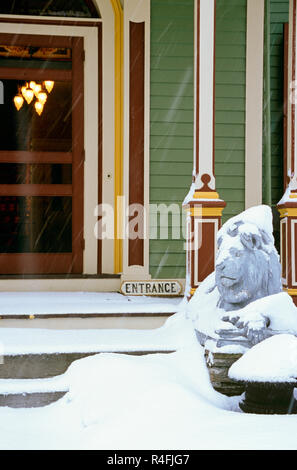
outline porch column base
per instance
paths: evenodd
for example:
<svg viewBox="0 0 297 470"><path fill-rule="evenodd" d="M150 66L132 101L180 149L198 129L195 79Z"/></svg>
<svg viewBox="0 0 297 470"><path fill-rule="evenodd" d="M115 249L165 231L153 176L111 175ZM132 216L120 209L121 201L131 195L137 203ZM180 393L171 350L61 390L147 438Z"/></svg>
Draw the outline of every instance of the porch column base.
<svg viewBox="0 0 297 470"><path fill-rule="evenodd" d="M214 271L217 246L217 233L221 226L221 220L222 212L227 203L220 199L217 191L199 191L195 190L191 197L187 197L184 202L183 206L187 213L187 230L186 251L187 255L186 272L186 282L185 295L188 300L193 296L200 283L210 274Z"/></svg>

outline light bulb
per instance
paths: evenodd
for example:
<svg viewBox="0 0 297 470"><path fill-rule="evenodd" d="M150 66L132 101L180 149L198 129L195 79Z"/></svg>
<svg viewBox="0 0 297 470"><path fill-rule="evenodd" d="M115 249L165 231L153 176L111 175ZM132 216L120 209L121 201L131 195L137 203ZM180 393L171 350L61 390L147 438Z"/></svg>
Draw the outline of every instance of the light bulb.
<svg viewBox="0 0 297 470"><path fill-rule="evenodd" d="M23 96L24 98L26 93L27 87L26 86L22 86L21 88L21 92Z"/></svg>
<svg viewBox="0 0 297 470"><path fill-rule="evenodd" d="M45 80L47 81L44 81L44 85L46 89L48 92L49 93L51 92L54 86L54 81L49 80Z"/></svg>
<svg viewBox="0 0 297 470"><path fill-rule="evenodd" d="M40 84L36 84L34 89L34 93L37 98L38 93L41 92L42 86Z"/></svg>
<svg viewBox="0 0 297 470"><path fill-rule="evenodd" d="M24 97L27 103L30 104L34 97L34 93L32 89L28 88L26 88L25 92Z"/></svg>
<svg viewBox="0 0 297 470"><path fill-rule="evenodd" d="M40 116L43 110L43 104L41 102L37 101L36 101L34 105L35 107L35 109L39 116Z"/></svg>
<svg viewBox="0 0 297 470"><path fill-rule="evenodd" d="M19 111L22 106L24 102L24 100L22 96L20 95L16 95L14 98L14 103L17 110Z"/></svg>
<svg viewBox="0 0 297 470"><path fill-rule="evenodd" d="M47 94L44 92L40 92L39 94L38 92L37 98L39 102L43 105L44 105L47 100Z"/></svg>
<svg viewBox="0 0 297 470"><path fill-rule="evenodd" d="M32 90L34 90L36 86L36 82L34 81L30 81L29 86Z"/></svg>

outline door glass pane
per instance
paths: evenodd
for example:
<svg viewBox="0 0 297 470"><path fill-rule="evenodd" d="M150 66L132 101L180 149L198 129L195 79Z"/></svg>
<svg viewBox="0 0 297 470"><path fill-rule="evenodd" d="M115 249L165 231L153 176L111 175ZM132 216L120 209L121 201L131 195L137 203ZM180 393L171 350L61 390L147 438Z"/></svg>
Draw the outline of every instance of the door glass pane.
<svg viewBox="0 0 297 470"><path fill-rule="evenodd" d="M4 14L50 16L74 17L91 18L100 18L99 12L91 0L13 0L1 0L0 5L0 13Z"/></svg>
<svg viewBox="0 0 297 470"><path fill-rule="evenodd" d="M34 164L12 163L0 163L0 184L72 184L72 164Z"/></svg>
<svg viewBox="0 0 297 470"><path fill-rule="evenodd" d="M0 245L2 253L66 253L72 251L72 197L43 197L39 196L19 197L6 197L0 197Z"/></svg>
<svg viewBox="0 0 297 470"><path fill-rule="evenodd" d="M42 93L44 93L46 100L39 116L35 106L38 101L34 93L32 101L28 104L22 92L23 86L28 91L30 83L17 80L2 80L4 88L4 104L0 105L0 150L35 151L50 151L71 152L72 148L72 87L71 82L54 82L53 88L49 93L46 89L44 84ZM18 111L14 99L17 95L22 104Z"/></svg>

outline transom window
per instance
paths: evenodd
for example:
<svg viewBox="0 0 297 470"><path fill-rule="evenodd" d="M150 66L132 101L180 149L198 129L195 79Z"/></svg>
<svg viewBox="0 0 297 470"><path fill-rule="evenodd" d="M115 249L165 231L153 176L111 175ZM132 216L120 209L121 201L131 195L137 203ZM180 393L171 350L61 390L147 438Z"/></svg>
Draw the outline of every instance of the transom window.
<svg viewBox="0 0 297 470"><path fill-rule="evenodd" d="M82 18L100 18L100 14L99 12L91 0L1 0L0 5L0 14L26 15L41 16L73 17Z"/></svg>

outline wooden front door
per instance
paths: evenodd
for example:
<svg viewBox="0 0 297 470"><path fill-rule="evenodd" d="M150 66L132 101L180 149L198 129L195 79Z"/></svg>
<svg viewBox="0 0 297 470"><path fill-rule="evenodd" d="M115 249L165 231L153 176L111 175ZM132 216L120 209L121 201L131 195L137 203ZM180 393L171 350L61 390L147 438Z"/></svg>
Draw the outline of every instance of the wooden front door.
<svg viewBox="0 0 297 470"><path fill-rule="evenodd" d="M83 39L76 37L0 34L0 79L3 83L4 101L0 108L0 274L55 274L82 273L83 263L83 176L84 154L84 126ZM46 100L43 106L35 104ZM41 96L37 85L41 85Z"/></svg>

